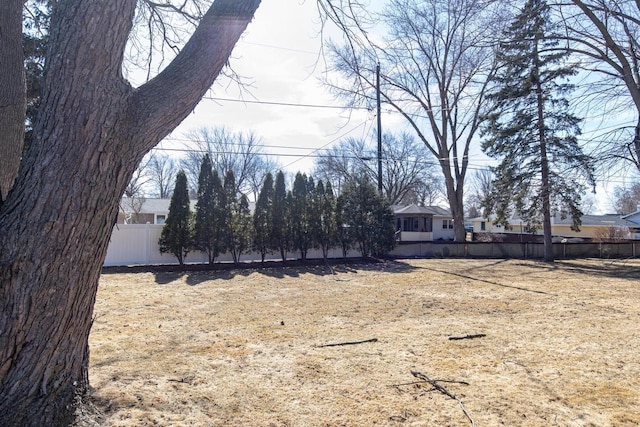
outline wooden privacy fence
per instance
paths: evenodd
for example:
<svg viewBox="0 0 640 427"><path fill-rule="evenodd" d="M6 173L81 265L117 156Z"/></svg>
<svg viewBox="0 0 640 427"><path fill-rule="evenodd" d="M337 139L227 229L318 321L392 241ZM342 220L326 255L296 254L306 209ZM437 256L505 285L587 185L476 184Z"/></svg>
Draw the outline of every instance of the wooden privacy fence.
<svg viewBox="0 0 640 427"><path fill-rule="evenodd" d="M391 255L405 257L432 257L453 258L458 257L481 258L507 258L530 259L544 259L544 247L542 243L515 243L493 242L465 242L461 243L449 242L425 242L405 244L396 247ZM640 242L622 242L618 243L553 243L554 258L559 259L584 258L631 258L640 255Z"/></svg>
<svg viewBox="0 0 640 427"><path fill-rule="evenodd" d="M461 243L449 242L424 242L422 243L401 243L391 252L392 256L400 257L483 258L502 258L543 259L543 243L466 242ZM104 264L104 266L148 265L161 264L177 264L177 260L172 254L160 254L158 242L163 225L139 224L125 225L119 224L114 227ZM582 258L631 258L639 255L640 242L624 242L620 243L554 243L554 258L559 259ZM198 252L190 252L185 261L189 263L204 263L208 260L205 254ZM259 261L261 256L255 252L242 255L241 261ZM329 258L342 258L342 249L332 249L329 254ZM310 250L307 258L322 258L321 250ZM215 260L222 262L231 262L233 257L229 254L223 254ZM268 260L280 260L280 255L275 253L267 256ZM360 257L359 251L353 250L348 253L348 257ZM298 254L292 251L289 256L294 259Z"/></svg>

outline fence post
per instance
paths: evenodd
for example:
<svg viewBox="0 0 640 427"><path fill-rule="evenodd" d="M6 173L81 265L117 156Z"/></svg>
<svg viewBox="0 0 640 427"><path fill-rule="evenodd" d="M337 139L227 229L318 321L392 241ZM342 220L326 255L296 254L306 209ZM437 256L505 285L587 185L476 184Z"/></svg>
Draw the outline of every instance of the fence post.
<svg viewBox="0 0 640 427"><path fill-rule="evenodd" d="M599 246L599 257L602 258L602 244L600 241L598 248Z"/></svg>
<svg viewBox="0 0 640 427"><path fill-rule="evenodd" d="M146 265L150 265L150 225L147 221L145 231L145 244L144 248L145 260Z"/></svg>

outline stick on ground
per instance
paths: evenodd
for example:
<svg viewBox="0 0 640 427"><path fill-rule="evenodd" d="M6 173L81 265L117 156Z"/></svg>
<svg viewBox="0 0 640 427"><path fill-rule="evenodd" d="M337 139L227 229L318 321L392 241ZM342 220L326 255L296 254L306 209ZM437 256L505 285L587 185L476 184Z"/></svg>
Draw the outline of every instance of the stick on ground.
<svg viewBox="0 0 640 427"><path fill-rule="evenodd" d="M454 400L458 402L463 412L470 422L472 427L475 427L475 423L466 409L461 399L456 396L443 386L440 384L438 384L438 380L432 379L425 374L421 372L417 371L411 371L412 375L417 378L421 380L425 381L432 385L434 389L444 394Z"/></svg>
<svg viewBox="0 0 640 427"><path fill-rule="evenodd" d="M463 336L455 336L449 337L449 340L455 340L472 339L485 337L487 335L486 334L479 334L471 334Z"/></svg>
<svg viewBox="0 0 640 427"><path fill-rule="evenodd" d="M357 341L353 341L334 343L324 344L316 346L319 348L324 347L344 346L349 345L355 345L365 343L373 342L377 342L379 340L376 338L373 338L364 340Z"/></svg>

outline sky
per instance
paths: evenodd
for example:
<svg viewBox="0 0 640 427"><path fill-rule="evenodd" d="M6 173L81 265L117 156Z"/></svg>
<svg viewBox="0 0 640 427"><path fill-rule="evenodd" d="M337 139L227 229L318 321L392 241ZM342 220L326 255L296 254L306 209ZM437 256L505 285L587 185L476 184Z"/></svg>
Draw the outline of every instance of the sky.
<svg viewBox="0 0 640 427"><path fill-rule="evenodd" d="M284 106L267 103L280 103L326 105L338 105L325 90L319 81L320 72L324 65L319 57L321 42L319 33L320 25L314 15L315 5L310 1L300 4L296 1L266 0L261 5L254 19L235 48L230 61L231 69L247 82L244 88L226 78L220 78L190 116L164 141L161 146L180 148L189 143L183 140L188 132L203 126L210 127L225 126L236 132L251 130L263 140L267 154L283 154L277 161L289 171L301 170L307 172L312 168L313 158L293 157L306 155L340 137L340 131L352 128L366 119L366 115L358 114L358 123L354 120L351 125L340 119L341 109Z"/></svg>
<svg viewBox="0 0 640 427"><path fill-rule="evenodd" d="M318 11L315 0L263 0L252 22L237 45L230 60L232 70L244 78L246 85L242 88L225 78L220 78L201 102L176 130L157 146L158 150L169 149L166 153L179 157L180 152L172 150L190 148L187 133L198 128L225 126L235 132L252 131L261 138L266 153L275 156L283 170L290 175L300 172L311 173L317 156L342 139L348 137L364 138L374 144L375 139L376 120L374 111L341 109L341 101L335 99L321 83L321 77L327 66L321 54L322 38ZM610 212L614 186L631 182L627 177L620 177L607 184L599 183L596 196L599 205L594 213ZM398 114L382 112L382 131L407 129ZM474 169L496 163L475 148L471 159ZM327 28L323 37L339 38L339 31L334 28ZM296 106L278 104L296 104Z"/></svg>
<svg viewBox="0 0 640 427"><path fill-rule="evenodd" d="M375 138L376 120L374 112L363 110L344 110L340 101L334 99L321 82L322 72L327 68L321 53L321 27L316 3L312 0L264 0L258 10L254 19L237 45L230 60L232 70L243 77L248 84L241 91L238 85L222 77L191 114L158 148L184 148L189 131L205 126L210 127L225 126L236 132L251 130L262 139L266 153L278 155L277 160L286 172L294 174L298 171L311 173L315 157L344 137ZM399 116L382 113L383 129L398 128L400 124ZM324 32L337 38L338 32L334 27ZM303 104L308 106L273 105L269 103Z"/></svg>

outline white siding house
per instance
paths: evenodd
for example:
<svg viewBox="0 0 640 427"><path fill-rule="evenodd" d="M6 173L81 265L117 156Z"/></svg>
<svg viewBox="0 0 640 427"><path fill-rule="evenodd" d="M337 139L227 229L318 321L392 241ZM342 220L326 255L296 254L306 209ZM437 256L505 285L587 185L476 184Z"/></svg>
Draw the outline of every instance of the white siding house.
<svg viewBox="0 0 640 427"><path fill-rule="evenodd" d="M607 235L610 230L620 230L619 235L627 235L630 240L640 240L640 211L624 216L614 214L598 215L583 215L581 219L582 223L578 232L571 229L572 221L571 217L562 218L560 214L552 216L552 234L555 240L559 241L563 239L591 239L600 238ZM494 217L489 218L477 217L466 221L473 224L473 232L503 235L542 235L543 229L530 230L522 219L515 217L510 219L508 229L494 222Z"/></svg>
<svg viewBox="0 0 640 427"><path fill-rule="evenodd" d="M450 240L454 240L453 220L452 216L448 210L437 206L419 206L412 204L407 206L395 205L391 207L393 211L396 219L396 232L397 240L404 242L424 242Z"/></svg>

